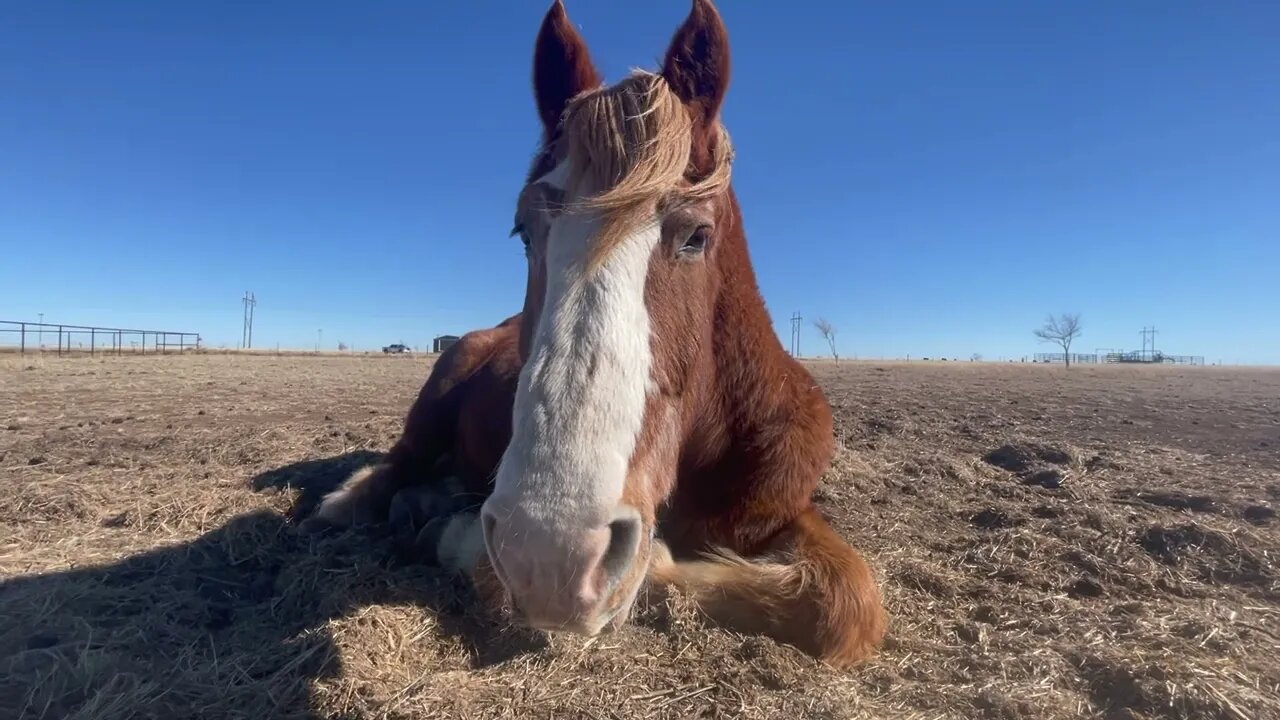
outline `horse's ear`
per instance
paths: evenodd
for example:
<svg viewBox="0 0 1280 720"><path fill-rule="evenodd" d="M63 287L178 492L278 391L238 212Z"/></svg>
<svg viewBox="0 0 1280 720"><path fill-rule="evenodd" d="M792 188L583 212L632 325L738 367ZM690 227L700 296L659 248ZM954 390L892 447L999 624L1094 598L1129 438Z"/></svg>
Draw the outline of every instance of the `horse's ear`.
<svg viewBox="0 0 1280 720"><path fill-rule="evenodd" d="M584 91L600 85L602 79L591 58L586 44L569 19L562 0L555 0L543 20L538 36L535 49L533 81L538 111L544 127L544 139L550 140L570 99Z"/></svg>
<svg viewBox="0 0 1280 720"><path fill-rule="evenodd" d="M710 0L693 0L693 6L688 17L675 34L665 57L662 74L675 93L691 108L697 118L709 123L716 119L728 88L730 77L730 55L728 33L718 11Z"/></svg>

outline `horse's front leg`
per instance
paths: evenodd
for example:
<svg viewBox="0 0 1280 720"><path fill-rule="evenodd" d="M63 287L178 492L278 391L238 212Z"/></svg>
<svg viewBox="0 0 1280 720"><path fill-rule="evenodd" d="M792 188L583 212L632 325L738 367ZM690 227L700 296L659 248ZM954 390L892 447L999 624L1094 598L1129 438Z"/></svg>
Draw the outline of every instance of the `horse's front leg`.
<svg viewBox="0 0 1280 720"><path fill-rule="evenodd" d="M425 541L440 530L438 524L432 532L423 534L428 525L437 520L446 520L453 516L476 507L484 498L475 498L467 493L461 480L455 476L451 475L426 483L411 485L399 490L391 499L387 516L399 551L408 558L421 559L433 564L437 562L433 549L424 550L419 547L419 536Z"/></svg>
<svg viewBox="0 0 1280 720"><path fill-rule="evenodd" d="M349 476L341 485L324 496L316 510L300 526L305 532L314 532L329 528L345 529L349 527L378 524L387 521L396 498L407 491L422 487L437 493L437 485L431 478L439 475L443 462L447 461L447 455L440 458L429 471L410 451L402 439L380 463L360 468ZM402 513L406 510L402 506L398 511Z"/></svg>

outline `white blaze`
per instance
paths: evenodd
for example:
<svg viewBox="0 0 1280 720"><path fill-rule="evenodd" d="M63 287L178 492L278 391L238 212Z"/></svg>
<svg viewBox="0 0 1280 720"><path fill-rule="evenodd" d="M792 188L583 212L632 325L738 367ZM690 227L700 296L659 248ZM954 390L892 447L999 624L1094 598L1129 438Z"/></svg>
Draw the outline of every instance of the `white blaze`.
<svg viewBox="0 0 1280 720"><path fill-rule="evenodd" d="M514 405L512 437L501 462L489 504L499 516L516 507L543 528L573 532L606 524L620 501L630 459L640 433L651 376L650 324L645 299L645 287L651 255L661 236L656 220L630 233L594 270L587 271L588 257L601 225L597 212L563 212L552 221L546 245L547 286L544 305L519 382ZM563 189L568 173L566 161L540 180Z"/></svg>

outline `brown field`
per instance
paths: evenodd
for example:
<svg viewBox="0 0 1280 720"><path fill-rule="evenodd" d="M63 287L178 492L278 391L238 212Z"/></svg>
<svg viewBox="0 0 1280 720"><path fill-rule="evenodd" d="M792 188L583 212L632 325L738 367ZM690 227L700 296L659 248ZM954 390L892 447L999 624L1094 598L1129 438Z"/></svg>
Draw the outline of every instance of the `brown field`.
<svg viewBox="0 0 1280 720"><path fill-rule="evenodd" d="M431 361L417 358L191 356L0 360L0 718L722 718L1280 718L1280 526L1272 509L1280 500L1280 371L1213 368L1058 367L957 363L814 363L836 411L841 450L821 489L819 501L840 530L869 555L882 579L893 628L883 655L853 671L835 672L782 645L709 627L676 599L646 604L629 630L589 640L494 627L470 611L466 587L422 565L396 558L384 533L297 536L291 522L326 487L391 444Z"/></svg>

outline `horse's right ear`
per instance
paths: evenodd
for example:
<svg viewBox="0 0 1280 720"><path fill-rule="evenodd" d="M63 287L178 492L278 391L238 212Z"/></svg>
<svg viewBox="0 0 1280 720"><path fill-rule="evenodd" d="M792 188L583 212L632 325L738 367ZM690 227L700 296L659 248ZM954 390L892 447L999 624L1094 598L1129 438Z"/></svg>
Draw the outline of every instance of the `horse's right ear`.
<svg viewBox="0 0 1280 720"><path fill-rule="evenodd" d="M544 129L544 141L550 140L570 99L582 92L601 85L602 79L591 58L586 44L569 19L562 0L554 0L543 21L536 42L533 79L536 101Z"/></svg>

